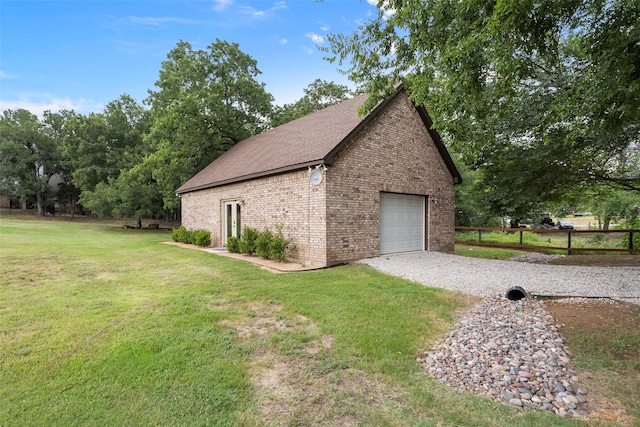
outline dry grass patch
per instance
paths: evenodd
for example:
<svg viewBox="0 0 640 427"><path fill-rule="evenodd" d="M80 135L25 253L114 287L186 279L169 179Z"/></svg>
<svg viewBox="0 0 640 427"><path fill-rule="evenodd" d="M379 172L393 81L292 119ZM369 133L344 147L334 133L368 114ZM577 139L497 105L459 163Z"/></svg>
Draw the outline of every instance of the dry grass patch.
<svg viewBox="0 0 640 427"><path fill-rule="evenodd" d="M606 300L567 301L559 300L546 303L546 307L561 325L560 331L567 339L567 343L580 369L579 373L580 383L585 385L589 392L587 408L591 413L589 419L599 421L611 421L624 425L636 425L640 419L640 407L634 397L640 395L640 305Z"/></svg>
<svg viewBox="0 0 640 427"><path fill-rule="evenodd" d="M69 271L66 266L67 260L54 256L39 259L33 262L25 262L21 259L12 257L3 256L5 264L3 268L3 276L0 285L8 286L12 285L23 286L37 286L48 283L55 280L65 278Z"/></svg>
<svg viewBox="0 0 640 427"><path fill-rule="evenodd" d="M245 414L247 424L278 426L299 425L318 425L349 426L360 425L381 417L391 420L393 408L401 405L402 393L387 384L351 367L347 363L335 358L331 351L334 344L332 335L323 334L315 324L305 317L300 315L290 318L283 315L281 306L276 304L249 303L248 316L225 324L234 328L242 344L253 349L249 374L255 397L253 409Z"/></svg>

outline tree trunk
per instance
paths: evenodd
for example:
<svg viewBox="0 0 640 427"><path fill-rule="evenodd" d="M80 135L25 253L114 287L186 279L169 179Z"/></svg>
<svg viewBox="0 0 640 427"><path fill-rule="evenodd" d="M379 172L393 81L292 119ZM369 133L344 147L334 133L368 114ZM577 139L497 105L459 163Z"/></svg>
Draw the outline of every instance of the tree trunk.
<svg viewBox="0 0 640 427"><path fill-rule="evenodd" d="M71 218L69 219L73 220L75 216L76 201L76 197L75 196L71 196Z"/></svg>
<svg viewBox="0 0 640 427"><path fill-rule="evenodd" d="M37 208L38 216L44 216L44 209L42 199L42 195L41 191L38 190L36 193L36 204Z"/></svg>

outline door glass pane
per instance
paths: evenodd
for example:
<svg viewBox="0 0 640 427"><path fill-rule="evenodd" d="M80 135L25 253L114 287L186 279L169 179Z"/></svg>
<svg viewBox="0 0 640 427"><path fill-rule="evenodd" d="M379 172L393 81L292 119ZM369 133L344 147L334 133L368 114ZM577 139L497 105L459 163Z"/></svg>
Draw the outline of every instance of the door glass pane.
<svg viewBox="0 0 640 427"><path fill-rule="evenodd" d="M240 203L236 203L236 237L240 237L241 235L241 207Z"/></svg>
<svg viewBox="0 0 640 427"><path fill-rule="evenodd" d="M226 204L225 209L226 207L226 238L230 237L234 234L231 233L233 232L232 225L232 205L230 204Z"/></svg>

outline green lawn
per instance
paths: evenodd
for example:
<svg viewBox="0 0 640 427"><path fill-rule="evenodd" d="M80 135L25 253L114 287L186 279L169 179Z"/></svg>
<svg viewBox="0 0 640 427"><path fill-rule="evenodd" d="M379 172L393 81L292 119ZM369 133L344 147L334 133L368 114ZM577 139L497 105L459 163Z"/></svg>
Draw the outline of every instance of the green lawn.
<svg viewBox="0 0 640 427"><path fill-rule="evenodd" d="M165 244L170 233L145 230L124 230L113 225L89 222L16 220L4 216L0 220L0 426L188 426L285 425L498 426L575 425L580 423L542 412L521 411L482 397L453 392L430 379L414 358L451 328L457 310L468 303L462 296L384 275L359 264L302 273L274 274L251 264Z"/></svg>

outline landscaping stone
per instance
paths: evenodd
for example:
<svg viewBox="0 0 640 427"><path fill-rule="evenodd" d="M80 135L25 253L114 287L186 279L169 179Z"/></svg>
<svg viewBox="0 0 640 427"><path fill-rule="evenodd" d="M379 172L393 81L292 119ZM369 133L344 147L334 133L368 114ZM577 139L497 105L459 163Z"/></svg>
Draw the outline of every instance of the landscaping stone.
<svg viewBox="0 0 640 427"><path fill-rule="evenodd" d="M426 352L424 356L417 359L437 381L459 390L492 397L515 406L549 411L562 416L584 417L587 412L584 407L587 391L582 387L578 387L576 372L569 353L564 347L564 338L560 335L551 315L545 309L540 301L527 299L513 301L501 296L487 298L468 312L433 350Z"/></svg>

